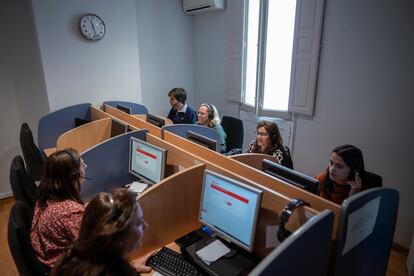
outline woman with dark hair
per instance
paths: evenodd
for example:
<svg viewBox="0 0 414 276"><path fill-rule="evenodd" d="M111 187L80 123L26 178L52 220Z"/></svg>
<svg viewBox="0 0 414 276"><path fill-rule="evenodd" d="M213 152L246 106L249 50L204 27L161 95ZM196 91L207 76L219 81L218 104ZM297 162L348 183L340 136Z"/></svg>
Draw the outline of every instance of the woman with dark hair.
<svg viewBox="0 0 414 276"><path fill-rule="evenodd" d="M85 175L86 165L74 149L68 149L56 152L49 156L44 166L42 179L37 190L37 202L35 207L30 236L32 246L38 259L43 263L49 266L52 266L60 254L66 251L77 236L84 211L84 206L80 196L80 186L84 179Z"/></svg>
<svg viewBox="0 0 414 276"><path fill-rule="evenodd" d="M371 187L367 181L365 168L364 164L363 155L360 149L352 145L342 145L334 148L330 156L328 168L315 178L320 181L320 196L341 205L343 201L350 196L368 188Z"/></svg>
<svg viewBox="0 0 414 276"><path fill-rule="evenodd" d="M256 139L250 143L248 147L243 153L261 153L271 155L275 157L281 165L293 169L293 163L290 155L290 151L288 147L284 145L277 124L274 122L264 120L259 122L256 128Z"/></svg>
<svg viewBox="0 0 414 276"><path fill-rule="evenodd" d="M220 149L221 153L225 153L227 148L226 143L226 134L222 126L221 127L221 122L217 109L214 105L206 103L202 103L199 108L197 115L197 120L198 118L197 124L200 125L213 128L217 131L219 138L220 145Z"/></svg>
<svg viewBox="0 0 414 276"><path fill-rule="evenodd" d="M182 88L174 88L169 91L168 96L170 99L169 101L172 108L169 112L167 118L171 119L174 124L194 124L196 121L196 114L194 110L185 103L187 98L186 91Z"/></svg>
<svg viewBox="0 0 414 276"><path fill-rule="evenodd" d="M110 193L101 193L97 195L91 200L86 208L83 218L78 238L71 247L57 262L52 271L52 275L139 275L140 272L150 272L151 268L145 265L146 260L153 252L130 263L127 259L127 254L133 250L141 247L144 231L148 226L144 219L142 210L136 199L136 194L125 189L119 188Z"/></svg>

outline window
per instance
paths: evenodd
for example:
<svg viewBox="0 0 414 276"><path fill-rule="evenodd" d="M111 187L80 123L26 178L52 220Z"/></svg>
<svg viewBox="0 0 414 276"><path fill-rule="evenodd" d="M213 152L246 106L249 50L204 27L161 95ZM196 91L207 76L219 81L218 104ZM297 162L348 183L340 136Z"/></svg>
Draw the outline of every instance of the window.
<svg viewBox="0 0 414 276"><path fill-rule="evenodd" d="M228 1L228 32L229 38L228 57L228 99L242 103L242 109L253 112L260 116L267 116L289 118L289 111L312 116L313 110L320 43L320 37L324 4L324 0L245 0L243 1Z"/></svg>

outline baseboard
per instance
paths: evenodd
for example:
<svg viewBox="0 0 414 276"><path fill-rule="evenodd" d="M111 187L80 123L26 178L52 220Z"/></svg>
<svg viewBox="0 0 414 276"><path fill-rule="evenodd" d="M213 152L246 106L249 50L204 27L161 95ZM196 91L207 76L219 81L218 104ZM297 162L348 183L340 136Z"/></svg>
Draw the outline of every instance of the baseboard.
<svg viewBox="0 0 414 276"><path fill-rule="evenodd" d="M9 198L7 197L12 197L13 195L13 194L10 190L9 192L3 193L0 194L0 199Z"/></svg>

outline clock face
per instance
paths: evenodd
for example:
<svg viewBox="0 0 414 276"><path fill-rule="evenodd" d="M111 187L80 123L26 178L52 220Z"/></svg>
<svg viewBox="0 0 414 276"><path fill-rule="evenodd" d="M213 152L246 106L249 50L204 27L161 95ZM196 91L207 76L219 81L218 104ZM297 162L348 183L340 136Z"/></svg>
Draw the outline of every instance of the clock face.
<svg viewBox="0 0 414 276"><path fill-rule="evenodd" d="M94 14L88 14L84 16L83 16L80 21L80 30L81 32L87 39L92 40L99 40L104 37L105 33L105 25L102 19L98 16Z"/></svg>

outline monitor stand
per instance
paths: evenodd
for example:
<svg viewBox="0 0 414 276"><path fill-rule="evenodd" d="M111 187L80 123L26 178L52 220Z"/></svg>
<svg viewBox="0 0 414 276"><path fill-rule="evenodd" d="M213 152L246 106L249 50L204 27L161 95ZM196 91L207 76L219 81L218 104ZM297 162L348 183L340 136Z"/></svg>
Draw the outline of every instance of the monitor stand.
<svg viewBox="0 0 414 276"><path fill-rule="evenodd" d="M188 246L184 248L181 248L182 253L195 263L199 267L205 272L210 275L245 275L258 263L257 259L253 254L248 252L234 244L226 241L222 239L216 237L211 237L204 233L203 237L199 240ZM216 261L208 265L197 256L196 252L211 243L215 241L216 239L220 239L231 251Z"/></svg>

